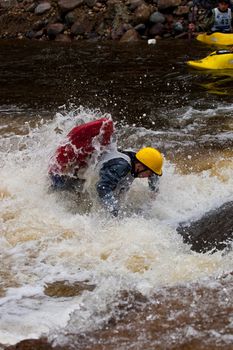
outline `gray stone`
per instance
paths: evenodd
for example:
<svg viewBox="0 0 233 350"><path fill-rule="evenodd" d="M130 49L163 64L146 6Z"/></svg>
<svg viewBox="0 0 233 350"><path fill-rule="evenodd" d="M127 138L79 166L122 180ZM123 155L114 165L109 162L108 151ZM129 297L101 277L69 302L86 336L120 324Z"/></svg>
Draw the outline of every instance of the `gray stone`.
<svg viewBox="0 0 233 350"><path fill-rule="evenodd" d="M120 40L120 42L135 42L141 40L141 39L138 33L135 29L129 29L122 37Z"/></svg>
<svg viewBox="0 0 233 350"><path fill-rule="evenodd" d="M155 24L160 23L164 23L166 19L165 19L164 15L157 11L153 13L152 13L149 20L150 20L150 22Z"/></svg>
<svg viewBox="0 0 233 350"><path fill-rule="evenodd" d="M60 0L58 3L59 9L60 7L61 12L65 13L70 11L81 5L83 2L83 0Z"/></svg>
<svg viewBox="0 0 233 350"><path fill-rule="evenodd" d="M43 2L45 3L40 3L35 9L35 14L37 15L41 15L50 10L51 8L51 6L49 2Z"/></svg>
<svg viewBox="0 0 233 350"><path fill-rule="evenodd" d="M93 25L88 19L85 18L77 20L72 26L71 29L71 33L76 36L77 35L82 35L91 32Z"/></svg>
<svg viewBox="0 0 233 350"><path fill-rule="evenodd" d="M153 37L159 35L159 36L163 35L165 27L164 26L162 23L159 23L155 24L151 27L149 31L149 35Z"/></svg>
<svg viewBox="0 0 233 350"><path fill-rule="evenodd" d="M149 6L142 4L144 5L140 5L135 11L134 14L134 18L135 24L144 23L148 21L151 13L150 8Z"/></svg>
<svg viewBox="0 0 233 350"><path fill-rule="evenodd" d="M42 20L38 20L40 21L36 21L32 26L32 28L34 31L38 31L40 30L44 27L46 26L46 21Z"/></svg>
<svg viewBox="0 0 233 350"><path fill-rule="evenodd" d="M146 25L144 24L139 24L133 28L141 35L143 35L143 33L144 33L146 29Z"/></svg>
<svg viewBox="0 0 233 350"><path fill-rule="evenodd" d="M64 30L64 25L61 23L55 23L53 24L49 24L47 27L47 33L48 37L52 39L53 38L54 38Z"/></svg>
<svg viewBox="0 0 233 350"><path fill-rule="evenodd" d="M144 0L130 0L129 3L129 7L131 11L133 11L137 8L143 4L145 4Z"/></svg>
<svg viewBox="0 0 233 350"><path fill-rule="evenodd" d="M69 36L66 34L58 34L55 39L55 41L63 42L67 42L68 43L72 41L70 37L71 36Z"/></svg>
<svg viewBox="0 0 233 350"><path fill-rule="evenodd" d="M17 3L17 1L15 0L0 0L0 7L6 9L10 8L16 5Z"/></svg>
<svg viewBox="0 0 233 350"><path fill-rule="evenodd" d="M163 10L171 7L179 7L177 6L181 5L182 0L158 0L158 8L159 10Z"/></svg>
<svg viewBox="0 0 233 350"><path fill-rule="evenodd" d="M97 1L98 0L84 0L84 2L87 6L91 8L94 7Z"/></svg>
<svg viewBox="0 0 233 350"><path fill-rule="evenodd" d="M184 31L184 27L183 27L182 23L178 22L175 22L173 25L173 29L176 33L180 33Z"/></svg>
<svg viewBox="0 0 233 350"><path fill-rule="evenodd" d="M40 39L44 34L44 30L43 29L41 30L36 32L34 36L35 39Z"/></svg>
<svg viewBox="0 0 233 350"><path fill-rule="evenodd" d="M77 19L77 14L73 11L71 11L67 13L65 17L65 21L67 25L72 26L75 22Z"/></svg>
<svg viewBox="0 0 233 350"><path fill-rule="evenodd" d="M25 10L27 12L29 12L34 13L35 11L36 6L37 8L37 4L35 3L30 4L27 8L26 6Z"/></svg>
<svg viewBox="0 0 233 350"><path fill-rule="evenodd" d="M179 6L174 12L174 14L178 16L182 16L188 14L189 12L189 7L187 6Z"/></svg>

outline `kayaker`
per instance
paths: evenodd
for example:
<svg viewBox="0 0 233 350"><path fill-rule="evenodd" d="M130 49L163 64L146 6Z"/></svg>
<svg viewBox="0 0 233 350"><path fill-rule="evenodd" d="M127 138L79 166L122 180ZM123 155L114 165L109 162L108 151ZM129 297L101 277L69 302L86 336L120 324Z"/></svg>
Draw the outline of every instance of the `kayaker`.
<svg viewBox="0 0 233 350"><path fill-rule="evenodd" d="M81 125L72 129L63 145L59 146L51 160L49 168L49 174L52 189L57 190L61 190L82 191L86 180L90 180L87 174L91 166L96 174L95 188L101 205L113 216L117 216L120 208L120 203L121 195L128 191L135 178L148 178L148 184L151 191L157 192L158 188L159 178L162 174L163 157L157 149L150 147L143 148L136 152L130 151L120 151L109 144L110 138L113 131L111 121L104 119ZM93 140L96 145L96 137L101 136L100 145L104 146L101 156L97 158L93 145Z"/></svg>
<svg viewBox="0 0 233 350"><path fill-rule="evenodd" d="M120 151L110 152L105 155L102 161L99 172L99 179L96 185L97 194L103 207L114 216L117 216L120 208L120 198L121 194L128 191L135 178L148 178L148 184L151 191L157 192L158 188L159 178L162 174L163 157L157 149L150 147L144 147L137 152L127 151Z"/></svg>
<svg viewBox="0 0 233 350"><path fill-rule="evenodd" d="M230 7L230 0L218 0L218 4L217 7L213 8L208 14L207 12L206 18L203 22L195 25L194 23L190 23L189 26L189 30L193 32L203 32L212 33L216 32L227 33L231 33L232 31L232 11Z"/></svg>

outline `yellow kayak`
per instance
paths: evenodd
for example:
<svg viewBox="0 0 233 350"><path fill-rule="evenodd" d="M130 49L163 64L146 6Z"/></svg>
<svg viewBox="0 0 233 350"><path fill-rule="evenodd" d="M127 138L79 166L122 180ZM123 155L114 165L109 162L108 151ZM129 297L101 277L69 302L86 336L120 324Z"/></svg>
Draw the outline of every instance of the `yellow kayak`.
<svg viewBox="0 0 233 350"><path fill-rule="evenodd" d="M227 50L218 50L220 51L215 51L206 57L200 60L187 61L187 64L192 67L198 69L233 69L233 52L231 52Z"/></svg>
<svg viewBox="0 0 233 350"><path fill-rule="evenodd" d="M215 32L217 33L207 34L208 33L199 34L196 38L197 40L202 42L206 44L226 45L233 45L233 33L223 33Z"/></svg>

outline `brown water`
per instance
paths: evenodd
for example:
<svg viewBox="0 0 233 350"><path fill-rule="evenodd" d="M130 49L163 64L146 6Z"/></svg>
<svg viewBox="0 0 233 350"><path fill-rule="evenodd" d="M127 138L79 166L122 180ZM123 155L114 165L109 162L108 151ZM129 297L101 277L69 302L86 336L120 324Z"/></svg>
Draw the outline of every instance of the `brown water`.
<svg viewBox="0 0 233 350"><path fill-rule="evenodd" d="M162 41L153 46L143 43L131 45L88 43L67 44L14 41L0 43L0 117L1 149L0 222L1 227L0 312L0 343L7 345L25 339L45 336L56 344L77 349L176 349L230 349L232 345L232 274L232 251L200 254L191 251L175 231L179 223L199 219L207 212L233 200L233 132L232 75L230 71L200 72L189 69L185 63L188 59L203 57L213 49L193 41ZM160 148L165 157L165 165L158 198L151 198L144 181L136 182L123 207L126 215L120 220L108 220L95 206L87 212L85 205L74 195L60 197L48 191L47 169L48 161L58 144L75 124L95 119L104 114L111 115L115 123L119 147L135 149L148 144Z"/></svg>

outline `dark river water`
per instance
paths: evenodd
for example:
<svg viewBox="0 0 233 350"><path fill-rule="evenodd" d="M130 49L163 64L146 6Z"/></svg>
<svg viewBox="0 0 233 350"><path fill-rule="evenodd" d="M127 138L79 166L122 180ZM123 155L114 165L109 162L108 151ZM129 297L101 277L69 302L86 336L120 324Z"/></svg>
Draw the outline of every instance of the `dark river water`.
<svg viewBox="0 0 233 350"><path fill-rule="evenodd" d="M54 344L74 349L232 349L233 340L232 277L232 251L200 254L192 251L176 232L178 224L200 219L205 213L233 200L233 73L229 71L196 71L188 68L185 62L190 59L203 57L215 49L192 40L160 41L150 46L146 42L129 45L113 43L79 43L65 44L45 42L3 41L0 45L0 169L1 174L0 193L0 255L1 259L0 278L0 345L13 345L24 339L46 337ZM115 123L117 140L120 147L136 150L146 145L159 148L164 155L165 161L159 194L153 199L144 181L136 181L123 204L126 215L120 219L107 219L94 203L89 211L76 195L60 195L50 192L47 173L49 159L58 145L74 125L96 119L104 115L112 118Z"/></svg>

